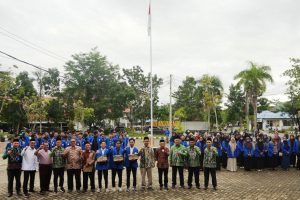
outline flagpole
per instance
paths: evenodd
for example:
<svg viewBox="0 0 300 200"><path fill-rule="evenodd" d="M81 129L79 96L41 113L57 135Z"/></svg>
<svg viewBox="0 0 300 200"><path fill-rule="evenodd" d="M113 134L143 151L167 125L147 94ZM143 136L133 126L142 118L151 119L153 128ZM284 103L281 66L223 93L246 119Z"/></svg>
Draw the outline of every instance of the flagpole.
<svg viewBox="0 0 300 200"><path fill-rule="evenodd" d="M148 27L149 41L150 61L150 109L151 121L150 119L151 127L151 142L153 147L154 145L153 126L153 91L152 68L152 41L151 18L151 0L149 0L149 16Z"/></svg>

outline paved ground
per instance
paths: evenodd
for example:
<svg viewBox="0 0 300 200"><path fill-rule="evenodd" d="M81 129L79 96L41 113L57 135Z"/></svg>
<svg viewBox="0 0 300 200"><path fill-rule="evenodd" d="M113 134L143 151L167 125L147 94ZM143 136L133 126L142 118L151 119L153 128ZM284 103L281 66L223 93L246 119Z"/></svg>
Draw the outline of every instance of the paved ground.
<svg viewBox="0 0 300 200"><path fill-rule="evenodd" d="M218 191L213 191L211 187L206 192L203 188L203 181L204 183L203 173L200 174L201 190L193 189L190 190L186 189L180 189L165 191L159 191L158 184L157 170L154 168L154 191L150 191L142 192L142 191L126 193L126 192L93 193L89 192L84 194L78 194L75 192L70 194L66 193L48 193L45 197L38 194L31 194L30 199L98 199L106 198L107 199L120 199L124 200L129 199L143 199L147 200L154 199L158 200L159 199L211 199L300 199L300 172L293 169L287 172L282 171L279 169L275 171L268 171L258 172L254 171L250 172L244 172L242 169L235 173L225 171L225 170L217 173L218 185ZM0 199L9 199L6 197L7 187L6 162L1 159L0 162ZM37 174L36 179L35 190L39 190L39 179ZM123 171L123 189L125 189L125 171ZM0 144L0 152L3 152L3 144ZM140 185L140 173L138 173L138 182ZM171 175L169 172L169 182L170 184ZM111 177L109 173L109 184L111 183L110 179ZM187 175L185 172L185 180L187 180ZM15 195L11 199L17 199ZM20 181L23 182L23 176ZM67 184L65 181L65 189ZM53 186L51 182L51 190ZM96 178L96 184L97 182L97 176Z"/></svg>

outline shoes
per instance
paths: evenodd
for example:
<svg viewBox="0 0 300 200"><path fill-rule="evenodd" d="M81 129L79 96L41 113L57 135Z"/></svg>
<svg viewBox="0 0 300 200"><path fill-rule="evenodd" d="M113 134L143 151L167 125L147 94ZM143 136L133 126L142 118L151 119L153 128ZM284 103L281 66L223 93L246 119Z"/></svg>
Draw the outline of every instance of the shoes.
<svg viewBox="0 0 300 200"><path fill-rule="evenodd" d="M66 190L62 187L61 186L60 191L64 193L65 191Z"/></svg>
<svg viewBox="0 0 300 200"><path fill-rule="evenodd" d="M192 187L193 186L188 186L188 189L191 189Z"/></svg>
<svg viewBox="0 0 300 200"><path fill-rule="evenodd" d="M72 193L72 190L68 190L68 193Z"/></svg>
<svg viewBox="0 0 300 200"><path fill-rule="evenodd" d="M196 186L197 189L200 189L200 186Z"/></svg>
<svg viewBox="0 0 300 200"><path fill-rule="evenodd" d="M120 192L122 192L122 188L121 187L117 190Z"/></svg>
<svg viewBox="0 0 300 200"><path fill-rule="evenodd" d="M109 189L107 188L105 188L105 192L108 193L109 191Z"/></svg>
<svg viewBox="0 0 300 200"><path fill-rule="evenodd" d="M127 187L126 192L130 192L130 188L128 188Z"/></svg>
<svg viewBox="0 0 300 200"><path fill-rule="evenodd" d="M82 193L86 193L88 191L84 189L83 191L82 189Z"/></svg>
<svg viewBox="0 0 300 200"><path fill-rule="evenodd" d="M115 192L117 190L114 188L112 188L112 192Z"/></svg>
<svg viewBox="0 0 300 200"><path fill-rule="evenodd" d="M28 193L24 193L24 195L27 199L29 197L29 193L27 192Z"/></svg>
<svg viewBox="0 0 300 200"><path fill-rule="evenodd" d="M175 189L176 188L175 185L172 185L172 189Z"/></svg>
<svg viewBox="0 0 300 200"><path fill-rule="evenodd" d="M29 190L29 192L33 193L37 192L34 190Z"/></svg>
<svg viewBox="0 0 300 200"><path fill-rule="evenodd" d="M160 190L163 190L163 188L164 187L160 186Z"/></svg>
<svg viewBox="0 0 300 200"><path fill-rule="evenodd" d="M207 190L208 188L209 187L205 187L204 190Z"/></svg>
<svg viewBox="0 0 300 200"><path fill-rule="evenodd" d="M168 187L163 188L166 190L169 190Z"/></svg>
<svg viewBox="0 0 300 200"><path fill-rule="evenodd" d="M153 191L152 185L151 187L150 185L147 189L150 191Z"/></svg>
<svg viewBox="0 0 300 200"><path fill-rule="evenodd" d="M181 189L185 189L185 186L180 186Z"/></svg>
<svg viewBox="0 0 300 200"><path fill-rule="evenodd" d="M47 192L54 192L52 190L48 189Z"/></svg>
<svg viewBox="0 0 300 200"><path fill-rule="evenodd" d="M81 191L80 190L76 190L77 193L81 193Z"/></svg>
<svg viewBox="0 0 300 200"><path fill-rule="evenodd" d="M101 188L98 188L97 191L99 194L101 192Z"/></svg>
<svg viewBox="0 0 300 200"><path fill-rule="evenodd" d="M41 195L45 195L45 191L40 191L39 194Z"/></svg>
<svg viewBox="0 0 300 200"><path fill-rule="evenodd" d="M137 191L136 187L134 187L133 190L135 193Z"/></svg>
<svg viewBox="0 0 300 200"><path fill-rule="evenodd" d="M13 195L13 193L8 193L7 197L12 197Z"/></svg>
<svg viewBox="0 0 300 200"><path fill-rule="evenodd" d="M17 191L17 195L19 196L23 196L22 195L20 191Z"/></svg>
<svg viewBox="0 0 300 200"><path fill-rule="evenodd" d="M58 191L56 187L54 190L54 193L57 193Z"/></svg>
<svg viewBox="0 0 300 200"><path fill-rule="evenodd" d="M217 187L212 188L215 190L217 190Z"/></svg>
<svg viewBox="0 0 300 200"><path fill-rule="evenodd" d="M91 189L91 192L94 193L95 191L95 189Z"/></svg>

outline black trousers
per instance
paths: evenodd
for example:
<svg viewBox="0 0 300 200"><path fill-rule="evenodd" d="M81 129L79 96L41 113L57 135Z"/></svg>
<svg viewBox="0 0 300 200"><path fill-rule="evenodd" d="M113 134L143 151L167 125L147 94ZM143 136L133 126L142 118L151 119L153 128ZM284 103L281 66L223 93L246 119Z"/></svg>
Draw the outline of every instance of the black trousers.
<svg viewBox="0 0 300 200"><path fill-rule="evenodd" d="M41 191L48 191L49 189L50 183L52 172L52 167L51 163L50 165L39 164L39 169L40 183L40 187Z"/></svg>
<svg viewBox="0 0 300 200"><path fill-rule="evenodd" d="M130 188L130 177L132 171L133 177L133 187L136 188L136 180L137 168L128 167L127 169L126 167L127 182L127 188Z"/></svg>
<svg viewBox="0 0 300 200"><path fill-rule="evenodd" d="M57 189L58 185L58 176L59 178L59 187L63 188L64 182L64 168L53 168L54 180L53 178L54 184L54 188Z"/></svg>
<svg viewBox="0 0 300 200"><path fill-rule="evenodd" d="M262 157L257 157L255 158L256 162L256 169L261 170L264 168L264 159L266 158Z"/></svg>
<svg viewBox="0 0 300 200"><path fill-rule="evenodd" d="M295 153L291 153L290 158L290 166L291 164L294 168L296 164L296 154Z"/></svg>
<svg viewBox="0 0 300 200"><path fill-rule="evenodd" d="M16 191L19 192L20 192L21 184L20 180L21 174L21 170L19 169L9 169L7 170L8 184L8 193L13 193L13 182L15 178L16 182Z"/></svg>
<svg viewBox="0 0 300 200"><path fill-rule="evenodd" d="M205 185L205 187L208 187L209 179L209 174L211 174L212 179L212 183L213 187L216 187L217 186L216 173L216 168L204 168Z"/></svg>
<svg viewBox="0 0 300 200"><path fill-rule="evenodd" d="M299 171L300 167L300 153L298 153L297 156L297 166L296 166Z"/></svg>
<svg viewBox="0 0 300 200"><path fill-rule="evenodd" d="M116 184L115 183L115 178L117 173L119 181L118 183L118 187L121 187L122 185L122 171L124 170L120 169L112 169L112 187L114 188Z"/></svg>
<svg viewBox="0 0 300 200"><path fill-rule="evenodd" d="M32 171L23 171L24 175L23 186L23 192L24 194L28 193L28 183L30 177L30 185L29 189L30 191L34 190L34 185L35 175L36 171L34 170L30 170Z"/></svg>
<svg viewBox="0 0 300 200"><path fill-rule="evenodd" d="M81 186L81 169L69 169L67 170L68 186L68 190L73 190L73 178L75 175L76 185L76 190L80 190Z"/></svg>
<svg viewBox="0 0 300 200"><path fill-rule="evenodd" d="M166 189L168 186L168 168L158 168L159 179L159 183L160 187L163 187L163 185ZM164 175L164 179L163 177Z"/></svg>
<svg viewBox="0 0 300 200"><path fill-rule="evenodd" d="M221 170L221 166L222 158L221 156L217 156L217 160L216 158L217 164L217 168L215 169L220 170Z"/></svg>
<svg viewBox="0 0 300 200"><path fill-rule="evenodd" d="M222 167L226 169L227 167L227 154L224 150L222 153Z"/></svg>
<svg viewBox="0 0 300 200"><path fill-rule="evenodd" d="M88 188L88 179L90 179L90 182L91 190L95 190L95 173L94 171L92 172L83 172L83 190L87 190Z"/></svg>
<svg viewBox="0 0 300 200"><path fill-rule="evenodd" d="M244 163L244 168L246 171L250 171L253 167L252 168L253 158L250 156L249 156L245 158Z"/></svg>
<svg viewBox="0 0 300 200"><path fill-rule="evenodd" d="M200 187L199 177L200 173L200 167L189 167L188 170L188 186L192 186L192 181L194 175L195 178L195 183L196 187Z"/></svg>
<svg viewBox="0 0 300 200"><path fill-rule="evenodd" d="M108 170L98 170L98 186L101 190L102 188L102 176L104 179L105 185L105 189L109 188L108 187Z"/></svg>
<svg viewBox="0 0 300 200"><path fill-rule="evenodd" d="M270 164L270 168L274 169L278 166L278 162L279 156L278 155L274 155L271 157L269 157Z"/></svg>
<svg viewBox="0 0 300 200"><path fill-rule="evenodd" d="M203 170L203 164L204 156L204 152L201 151L200 160L200 170Z"/></svg>
<svg viewBox="0 0 300 200"><path fill-rule="evenodd" d="M237 161L237 165L240 167L244 167L244 158L242 153L238 156Z"/></svg>
<svg viewBox="0 0 300 200"><path fill-rule="evenodd" d="M183 172L184 168L183 166L172 166L172 186L176 186L176 181L177 183L176 179L177 171L179 172L180 183L180 187L181 185L183 188L184 184L184 176Z"/></svg>

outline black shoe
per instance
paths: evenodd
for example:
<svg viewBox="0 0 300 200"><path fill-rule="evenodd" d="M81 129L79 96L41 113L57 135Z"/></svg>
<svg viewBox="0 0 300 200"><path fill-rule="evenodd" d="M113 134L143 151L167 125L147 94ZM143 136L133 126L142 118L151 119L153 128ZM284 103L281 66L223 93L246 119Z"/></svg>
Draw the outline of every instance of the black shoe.
<svg viewBox="0 0 300 200"><path fill-rule="evenodd" d="M58 191L56 187L54 190L54 193L57 193Z"/></svg>
<svg viewBox="0 0 300 200"><path fill-rule="evenodd" d="M176 188L175 185L172 185L172 189L175 189Z"/></svg>
<svg viewBox="0 0 300 200"><path fill-rule="evenodd" d="M208 188L209 187L205 187L204 190L207 190Z"/></svg>
<svg viewBox="0 0 300 200"><path fill-rule="evenodd" d="M217 187L212 188L215 190L217 190Z"/></svg>
<svg viewBox="0 0 300 200"><path fill-rule="evenodd" d="M41 195L45 195L45 191L40 191L39 194Z"/></svg>
<svg viewBox="0 0 300 200"><path fill-rule="evenodd" d="M82 193L86 193L88 191L84 189L83 191L82 189ZM77 190L77 192L78 192L78 191Z"/></svg>
<svg viewBox="0 0 300 200"><path fill-rule="evenodd" d="M180 186L181 189L185 189L185 186Z"/></svg>
<svg viewBox="0 0 300 200"><path fill-rule="evenodd" d="M94 193L95 191L95 189L91 189L91 192Z"/></svg>
<svg viewBox="0 0 300 200"><path fill-rule="evenodd" d="M80 190L76 190L77 193L81 193L81 191Z"/></svg>
<svg viewBox="0 0 300 200"><path fill-rule="evenodd" d="M188 186L188 189L191 189L192 187L193 186Z"/></svg>
<svg viewBox="0 0 300 200"><path fill-rule="evenodd" d="M153 190L152 186L151 186L147 188L149 191L153 191L154 189Z"/></svg>
<svg viewBox="0 0 300 200"><path fill-rule="evenodd" d="M65 190L63 187L62 187L60 188L61 192L63 192L64 194Z"/></svg>
<svg viewBox="0 0 300 200"><path fill-rule="evenodd" d="M35 193L37 191L33 190L29 190L30 193Z"/></svg>
<svg viewBox="0 0 300 200"><path fill-rule="evenodd" d="M166 190L169 190L168 187L163 188Z"/></svg>
<svg viewBox="0 0 300 200"><path fill-rule="evenodd" d="M200 186L196 186L197 189L200 189Z"/></svg>
<svg viewBox="0 0 300 200"><path fill-rule="evenodd" d="M13 193L8 193L7 197L12 197L13 195Z"/></svg>
<svg viewBox="0 0 300 200"><path fill-rule="evenodd" d="M160 190L163 190L163 188L164 187L160 186Z"/></svg>
<svg viewBox="0 0 300 200"><path fill-rule="evenodd" d="M72 190L68 190L68 193L72 193Z"/></svg>
<svg viewBox="0 0 300 200"><path fill-rule="evenodd" d="M53 190L48 189L47 192L53 192Z"/></svg>
<svg viewBox="0 0 300 200"><path fill-rule="evenodd" d="M25 198L26 197L29 197L29 193L24 193Z"/></svg>
<svg viewBox="0 0 300 200"><path fill-rule="evenodd" d="M19 196L23 196L22 195L20 191L17 191L17 195Z"/></svg>

